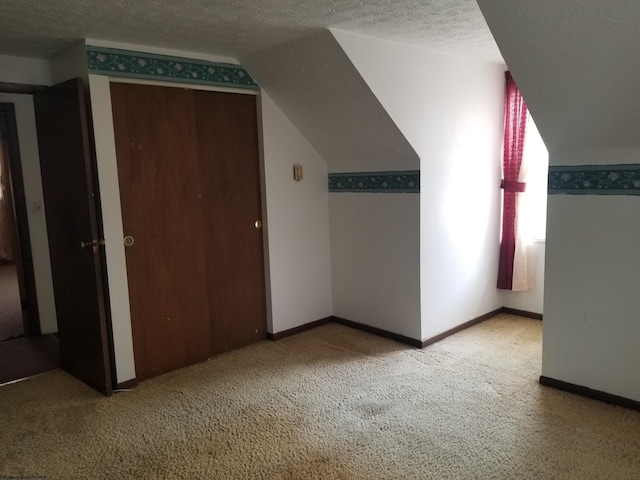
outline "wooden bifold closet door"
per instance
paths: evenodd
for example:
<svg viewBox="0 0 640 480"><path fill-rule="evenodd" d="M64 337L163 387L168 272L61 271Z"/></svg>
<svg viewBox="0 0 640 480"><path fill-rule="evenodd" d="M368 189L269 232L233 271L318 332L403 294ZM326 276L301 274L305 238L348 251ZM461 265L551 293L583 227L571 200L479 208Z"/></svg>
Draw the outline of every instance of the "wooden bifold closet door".
<svg viewBox="0 0 640 480"><path fill-rule="evenodd" d="M212 355L262 340L266 335L266 313L262 232L256 225L261 218L256 102L255 96L113 82L111 90L124 235L137 378L141 380L206 359Z"/></svg>

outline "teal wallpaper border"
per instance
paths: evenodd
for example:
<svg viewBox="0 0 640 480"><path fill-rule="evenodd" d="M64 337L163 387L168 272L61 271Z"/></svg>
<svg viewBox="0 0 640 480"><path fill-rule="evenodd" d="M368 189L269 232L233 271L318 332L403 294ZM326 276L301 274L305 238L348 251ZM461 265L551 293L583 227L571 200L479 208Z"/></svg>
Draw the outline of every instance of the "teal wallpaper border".
<svg viewBox="0 0 640 480"><path fill-rule="evenodd" d="M569 166L550 166L548 178L548 194L615 195L640 195L640 164L627 164L625 165L591 165Z"/></svg>
<svg viewBox="0 0 640 480"><path fill-rule="evenodd" d="M412 170L410 171L365 172L337 173L330 173L328 178L329 184L329 192L347 192L370 193L420 193L420 170Z"/></svg>
<svg viewBox="0 0 640 480"><path fill-rule="evenodd" d="M258 86L250 75L239 65L220 63L171 56L92 46L86 46L89 73L132 78L148 79L195 84L211 85L254 90L260 90Z"/></svg>

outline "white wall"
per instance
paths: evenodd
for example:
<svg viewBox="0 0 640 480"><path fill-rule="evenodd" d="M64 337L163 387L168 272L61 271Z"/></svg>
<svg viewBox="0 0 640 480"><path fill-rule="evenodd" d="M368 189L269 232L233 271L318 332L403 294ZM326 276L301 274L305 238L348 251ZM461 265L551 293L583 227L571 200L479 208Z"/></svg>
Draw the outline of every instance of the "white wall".
<svg viewBox="0 0 640 480"><path fill-rule="evenodd" d="M638 343L640 336L640 294L640 256L637 251L640 240L640 222L636 221L640 198L634 196L550 195L548 202L548 216L545 299L545 317L543 329L543 354L542 375L640 401L640 380L638 369L640 354Z"/></svg>
<svg viewBox="0 0 640 480"><path fill-rule="evenodd" d="M33 100L32 95L5 94L0 93L0 102L13 103L15 107L26 200L35 278L41 330L43 334L57 332L57 325L45 214L43 209L37 209L36 205L43 205L43 198ZM46 60L0 55L0 82L39 85L49 85L52 79L50 62Z"/></svg>
<svg viewBox="0 0 640 480"><path fill-rule="evenodd" d="M331 251L334 315L418 340L421 339L420 322L420 195L413 193L360 193L334 192L329 195L330 215Z"/></svg>
<svg viewBox="0 0 640 480"><path fill-rule="evenodd" d="M53 83L56 84L72 78L81 78L86 82L88 78L88 70L85 43L82 41L78 41L66 49L56 54L51 61L52 69Z"/></svg>
<svg viewBox="0 0 640 480"><path fill-rule="evenodd" d="M330 32L323 29L243 59L243 63L295 127L323 158L330 173L411 170L419 169L419 158ZM419 194L351 193L329 193L329 213L331 230L330 261L333 307L334 315L420 340L419 241ZM327 238L325 214L328 182L325 168L317 180L317 200L324 202L319 226L313 227L320 235L313 245ZM326 246L323 242L315 267L325 264L319 272L324 275L329 269ZM295 321L295 325L320 318L304 316ZM280 173L290 178L291 161ZM296 207L296 217L305 215L304 211ZM315 282L308 279L302 282L312 288ZM287 271L294 266L290 259ZM291 243L283 239L283 247ZM305 275L315 275L311 270Z"/></svg>
<svg viewBox="0 0 640 480"><path fill-rule="evenodd" d="M324 318L332 315L331 269L329 234L328 180L326 163L270 98L264 89L261 94L261 109L266 203L263 207L266 211L265 225L268 242L269 269L267 277L270 294L269 331L275 333ZM304 177L299 183L293 179L293 164L303 165Z"/></svg>
<svg viewBox="0 0 640 480"><path fill-rule="evenodd" d="M27 84L32 85L50 85L52 81L51 65L49 61L41 59L3 55L0 55L0 81L7 83Z"/></svg>
<svg viewBox="0 0 640 480"><path fill-rule="evenodd" d="M537 240L533 243L527 246L527 270L529 274L533 276L533 285L526 291L516 291L500 290L503 306L532 313L543 314L544 299L545 253L545 240Z"/></svg>
<svg viewBox="0 0 640 480"><path fill-rule="evenodd" d="M503 121L504 70L501 65L443 54L337 30L331 31L362 76L421 159L420 236L421 338L429 338L502 306L502 300L496 288L498 259L500 196L499 186ZM413 261L418 262L418 255L413 254Z"/></svg>

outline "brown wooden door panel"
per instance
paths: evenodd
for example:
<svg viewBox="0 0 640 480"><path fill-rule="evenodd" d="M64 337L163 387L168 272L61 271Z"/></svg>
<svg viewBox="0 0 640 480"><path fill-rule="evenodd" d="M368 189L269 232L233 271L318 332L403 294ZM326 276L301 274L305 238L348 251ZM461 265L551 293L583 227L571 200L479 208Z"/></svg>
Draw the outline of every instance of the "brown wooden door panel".
<svg viewBox="0 0 640 480"><path fill-rule="evenodd" d="M206 300L207 286L202 219L202 204L197 156L193 104L190 91L173 88L113 83L111 89L124 233L134 238L135 244L125 248L131 307L133 338L137 377L141 380L206 359L209 355L209 310Z"/></svg>
<svg viewBox="0 0 640 480"><path fill-rule="evenodd" d="M208 294L211 316L211 352L214 354L253 343L266 338L266 310L262 230L256 229L254 223L262 217L261 204L256 105L256 97L248 95L193 91L197 133L198 157L203 188L204 219L206 242L206 260L209 284Z"/></svg>
<svg viewBox="0 0 640 480"><path fill-rule="evenodd" d="M103 266L97 245L98 234L95 175L91 156L83 86L81 79L74 79L36 92L34 100L43 191L62 362L64 369L106 395L111 394L110 363L106 319L106 300L103 285ZM96 246L81 247L81 242L93 242Z"/></svg>

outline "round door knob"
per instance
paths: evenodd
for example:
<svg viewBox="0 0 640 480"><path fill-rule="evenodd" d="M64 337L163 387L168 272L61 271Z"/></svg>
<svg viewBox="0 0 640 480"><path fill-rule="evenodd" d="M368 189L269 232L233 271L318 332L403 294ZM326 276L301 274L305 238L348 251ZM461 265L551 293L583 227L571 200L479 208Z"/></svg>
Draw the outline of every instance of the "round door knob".
<svg viewBox="0 0 640 480"><path fill-rule="evenodd" d="M128 247L132 246L135 242L135 239L131 236L125 236L123 240L125 246Z"/></svg>
<svg viewBox="0 0 640 480"><path fill-rule="evenodd" d="M254 224L255 228L257 229L261 229L262 227L262 222L260 220L256 220Z"/></svg>

